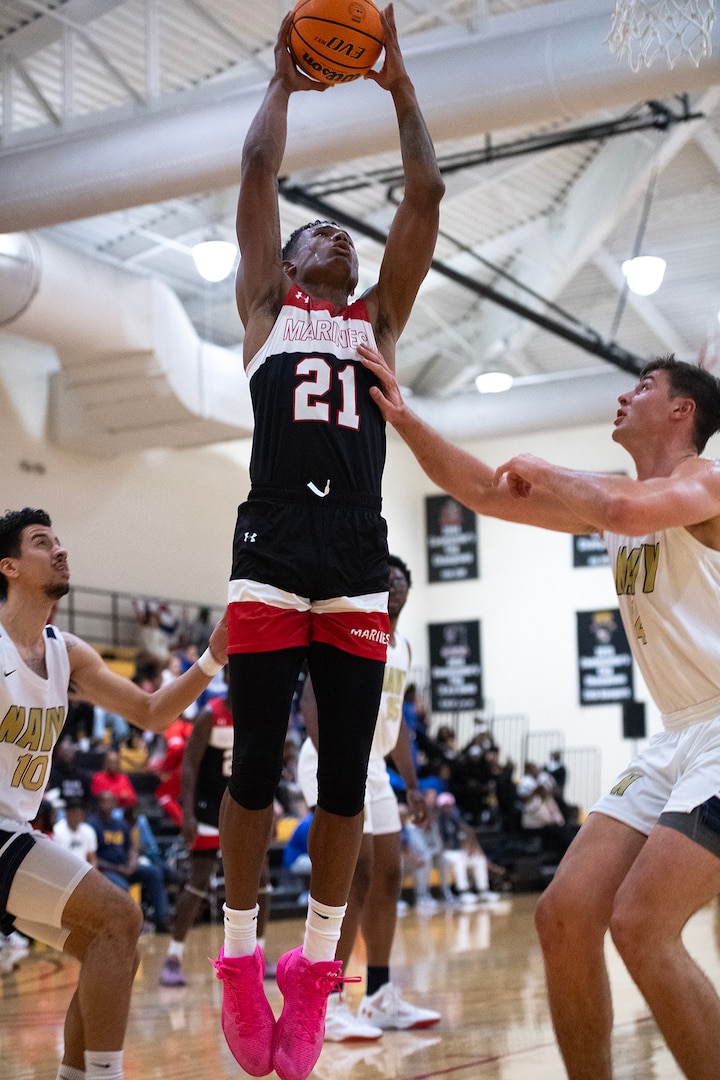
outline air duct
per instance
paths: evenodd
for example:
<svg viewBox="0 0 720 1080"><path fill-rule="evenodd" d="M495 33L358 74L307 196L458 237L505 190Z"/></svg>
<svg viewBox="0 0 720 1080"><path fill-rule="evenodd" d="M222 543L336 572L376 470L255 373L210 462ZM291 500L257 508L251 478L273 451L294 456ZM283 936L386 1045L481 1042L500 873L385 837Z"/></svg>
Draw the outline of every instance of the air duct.
<svg viewBox="0 0 720 1080"><path fill-rule="evenodd" d="M153 447L200 445L250 435L253 424L249 390L239 354L201 341L175 294L162 283L63 248L39 236L3 236L0 257L0 325L14 333L52 345L60 360L61 370L51 377L51 440L60 446L104 455Z"/></svg>
<svg viewBox="0 0 720 1080"><path fill-rule="evenodd" d="M712 54L696 68L684 57L671 69L660 63L635 73L615 58L605 42L611 25L611 0L563 0L483 21L482 30L459 37L457 29L411 38L404 53L431 131L437 139L453 139L576 116L586 112L701 90L720 83L720 19L715 23ZM22 231L239 183L242 141L265 89L225 79L155 103L151 109L100 124L96 116L83 125L27 145L27 132L15 147L7 138L0 156L0 232ZM389 96L367 81L319 93L293 96L284 167L286 172L327 167L362 156L397 151L397 125Z"/></svg>

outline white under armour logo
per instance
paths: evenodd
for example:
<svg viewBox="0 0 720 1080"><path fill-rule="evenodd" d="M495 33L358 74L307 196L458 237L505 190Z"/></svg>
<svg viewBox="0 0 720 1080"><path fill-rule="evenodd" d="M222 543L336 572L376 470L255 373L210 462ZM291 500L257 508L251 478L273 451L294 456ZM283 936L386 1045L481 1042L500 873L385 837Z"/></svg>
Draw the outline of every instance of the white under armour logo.
<svg viewBox="0 0 720 1080"><path fill-rule="evenodd" d="M257 537L257 533L253 532L245 532L242 540L246 543L254 543Z"/></svg>

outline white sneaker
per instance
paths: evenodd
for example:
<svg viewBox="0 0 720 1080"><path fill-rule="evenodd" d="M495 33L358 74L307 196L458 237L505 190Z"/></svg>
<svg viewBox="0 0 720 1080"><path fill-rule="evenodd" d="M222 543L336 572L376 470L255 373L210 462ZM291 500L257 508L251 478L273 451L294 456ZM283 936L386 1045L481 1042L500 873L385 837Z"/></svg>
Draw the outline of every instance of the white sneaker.
<svg viewBox="0 0 720 1080"><path fill-rule="evenodd" d="M440 906L437 900L431 896L423 897L418 898L416 905L417 912L432 913L438 911Z"/></svg>
<svg viewBox="0 0 720 1080"><path fill-rule="evenodd" d="M479 902L479 898L477 894L471 891L466 891L459 894L459 899L461 904L466 907L471 907L476 906Z"/></svg>
<svg viewBox="0 0 720 1080"><path fill-rule="evenodd" d="M414 1006L401 998L398 988L391 983L387 983L371 996L363 998L358 1011L358 1016L384 1030L392 1029L403 1030L426 1028L436 1023L441 1019L440 1014L435 1011Z"/></svg>
<svg viewBox="0 0 720 1080"><path fill-rule="evenodd" d="M332 994L328 1000L325 1022L325 1041L334 1042L357 1041L370 1041L379 1039L384 1034L380 1027L375 1026L365 1019L354 1015L339 994Z"/></svg>
<svg viewBox="0 0 720 1080"><path fill-rule="evenodd" d="M482 902L488 903L492 903L496 902L501 899L501 894L497 892L493 891L487 891L479 893L478 899Z"/></svg>

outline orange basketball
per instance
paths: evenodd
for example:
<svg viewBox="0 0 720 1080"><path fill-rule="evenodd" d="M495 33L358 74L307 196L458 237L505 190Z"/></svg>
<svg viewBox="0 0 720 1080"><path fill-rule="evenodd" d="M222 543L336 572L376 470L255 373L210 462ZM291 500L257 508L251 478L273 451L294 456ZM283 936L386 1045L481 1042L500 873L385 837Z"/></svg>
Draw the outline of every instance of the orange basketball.
<svg viewBox="0 0 720 1080"><path fill-rule="evenodd" d="M359 78L375 64L383 48L383 31L379 12L372 0L299 0L294 9L290 38L290 47L297 64L305 73L318 81L330 84L351 82Z"/></svg>

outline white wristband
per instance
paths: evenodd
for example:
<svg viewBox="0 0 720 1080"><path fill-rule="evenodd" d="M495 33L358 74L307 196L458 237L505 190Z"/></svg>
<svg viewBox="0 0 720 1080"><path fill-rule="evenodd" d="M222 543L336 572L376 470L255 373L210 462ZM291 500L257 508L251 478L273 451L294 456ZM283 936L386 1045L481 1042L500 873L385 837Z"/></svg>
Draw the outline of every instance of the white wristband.
<svg viewBox="0 0 720 1080"><path fill-rule="evenodd" d="M208 647L196 662L202 673L209 678L213 678L225 665L217 661Z"/></svg>

